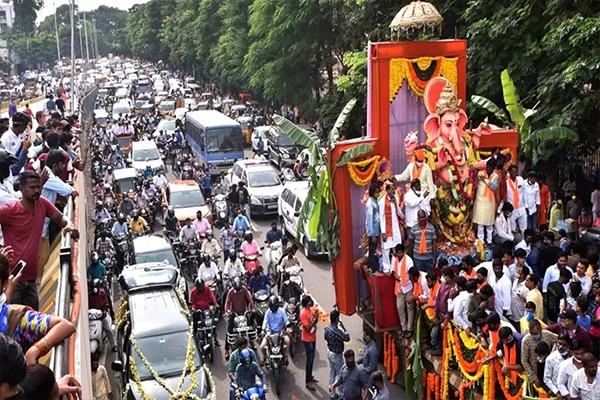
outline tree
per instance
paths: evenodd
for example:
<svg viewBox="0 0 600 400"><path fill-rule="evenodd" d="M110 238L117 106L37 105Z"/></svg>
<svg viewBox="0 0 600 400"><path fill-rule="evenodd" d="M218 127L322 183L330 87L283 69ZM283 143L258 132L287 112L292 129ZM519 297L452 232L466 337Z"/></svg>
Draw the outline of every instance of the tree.
<svg viewBox="0 0 600 400"><path fill-rule="evenodd" d="M160 36L160 31L164 21L175 9L177 4L177 0L153 0L147 3L137 5L130 10L127 20L127 25L126 30L131 46L132 54L136 57L151 61L168 60L170 51L167 44L159 40Z"/></svg>
<svg viewBox="0 0 600 400"><path fill-rule="evenodd" d="M43 0L13 0L13 5L15 14L14 23L14 28L23 33L33 33L35 30L35 24L37 13L43 6Z"/></svg>
<svg viewBox="0 0 600 400"><path fill-rule="evenodd" d="M163 46L169 49L169 61L175 67L191 73L196 63L195 35L189 34L193 31L198 15L197 0L187 0L178 3L176 11L166 18L161 30L160 37Z"/></svg>

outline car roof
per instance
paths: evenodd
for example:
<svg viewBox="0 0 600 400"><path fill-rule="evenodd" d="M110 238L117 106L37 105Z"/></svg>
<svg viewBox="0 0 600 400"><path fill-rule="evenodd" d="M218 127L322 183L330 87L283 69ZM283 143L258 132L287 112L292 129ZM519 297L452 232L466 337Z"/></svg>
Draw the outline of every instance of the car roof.
<svg viewBox="0 0 600 400"><path fill-rule="evenodd" d="M132 142L132 148L139 149L146 149L157 148L156 143L152 141L147 140L144 140L140 141L136 141Z"/></svg>
<svg viewBox="0 0 600 400"><path fill-rule="evenodd" d="M113 171L113 173L115 180L119 180L131 178L135 178L137 175L137 170L134 168L120 168L122 169L117 169Z"/></svg>
<svg viewBox="0 0 600 400"><path fill-rule="evenodd" d="M189 330L189 322L183 311L182 307L176 293L171 289L161 289L163 290L136 292L130 295L128 301L132 328L131 333L137 338L154 336L169 333L185 331Z"/></svg>
<svg viewBox="0 0 600 400"><path fill-rule="evenodd" d="M266 160L264 160L244 159L246 160L240 160L235 163L246 170L253 169L263 168L265 170L269 168L265 167L269 167L273 169L270 163L270 161Z"/></svg>
<svg viewBox="0 0 600 400"><path fill-rule="evenodd" d="M145 235L133 239L133 248L136 253L145 253L154 250L172 249L170 242L165 238L161 236L157 235Z"/></svg>
<svg viewBox="0 0 600 400"><path fill-rule="evenodd" d="M284 185L284 190L287 189L294 193L302 202L306 199L310 185L310 181L296 181L292 182L289 182Z"/></svg>
<svg viewBox="0 0 600 400"><path fill-rule="evenodd" d="M199 190L199 186L195 181L191 180L173 180L175 181L170 181L168 184L169 190L172 192L188 191L195 190Z"/></svg>

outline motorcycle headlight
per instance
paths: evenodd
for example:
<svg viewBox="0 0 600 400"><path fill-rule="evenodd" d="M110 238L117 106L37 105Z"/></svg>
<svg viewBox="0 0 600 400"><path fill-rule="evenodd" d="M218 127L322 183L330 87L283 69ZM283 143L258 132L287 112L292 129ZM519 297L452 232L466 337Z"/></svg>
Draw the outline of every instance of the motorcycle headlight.
<svg viewBox="0 0 600 400"><path fill-rule="evenodd" d="M290 159L290 158L289 154L285 153L283 153L282 156L283 159Z"/></svg>
<svg viewBox="0 0 600 400"><path fill-rule="evenodd" d="M221 218L225 218L226 217L226 213L223 211L222 210L219 214L220 219Z"/></svg>
<svg viewBox="0 0 600 400"><path fill-rule="evenodd" d="M261 205L261 200L254 196L251 196L251 203L255 205Z"/></svg>
<svg viewBox="0 0 600 400"><path fill-rule="evenodd" d="M206 318L205 321L205 325L207 326L211 326L213 321L212 322L212 318Z"/></svg>
<svg viewBox="0 0 600 400"><path fill-rule="evenodd" d="M276 346L272 347L272 353L275 354L279 354L281 349L280 350L280 346Z"/></svg>

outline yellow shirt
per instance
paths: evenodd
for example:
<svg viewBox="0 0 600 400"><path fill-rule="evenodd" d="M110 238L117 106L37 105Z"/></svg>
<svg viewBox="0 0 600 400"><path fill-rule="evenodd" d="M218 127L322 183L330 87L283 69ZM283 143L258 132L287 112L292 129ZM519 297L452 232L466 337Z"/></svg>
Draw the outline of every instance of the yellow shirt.
<svg viewBox="0 0 600 400"><path fill-rule="evenodd" d="M522 317L520 320L520 332L523 336L528 333L529 329L529 321L526 317ZM547 325L541 320L536 318L540 323L542 330L546 329Z"/></svg>
<svg viewBox="0 0 600 400"><path fill-rule="evenodd" d="M543 318L544 309L543 306L543 298L541 292L536 288L534 289L529 291L526 297L526 301L531 301L535 303L536 307L535 318L541 321Z"/></svg>
<svg viewBox="0 0 600 400"><path fill-rule="evenodd" d="M136 222L136 220L132 218L130 222L130 227L134 232L139 234L143 233L146 227L147 227L147 223L143 217L139 217Z"/></svg>

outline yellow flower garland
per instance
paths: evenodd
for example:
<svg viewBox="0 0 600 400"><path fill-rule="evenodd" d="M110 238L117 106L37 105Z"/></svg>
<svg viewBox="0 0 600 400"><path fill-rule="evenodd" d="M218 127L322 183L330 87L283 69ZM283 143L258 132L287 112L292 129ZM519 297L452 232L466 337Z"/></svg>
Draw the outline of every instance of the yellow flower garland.
<svg viewBox="0 0 600 400"><path fill-rule="evenodd" d="M418 67L423 70L428 68L434 60L440 64L437 76L442 76L446 78L457 88L458 76L457 64L458 58L436 57L423 57L414 59L399 58L390 60L389 95L390 104L394 100L398 92L401 88L404 80L406 79L409 86L414 93L419 97L423 97L425 87L422 82L416 82L411 72L411 68L410 64L416 62ZM430 79L437 77L432 75Z"/></svg>
<svg viewBox="0 0 600 400"><path fill-rule="evenodd" d="M355 162L350 161L346 164L351 178L355 184L359 186L363 186L367 185L371 181L377 170L378 164L380 157L381 156L377 155L361 161ZM362 171L358 168L363 168L368 167L366 171Z"/></svg>
<svg viewBox="0 0 600 400"><path fill-rule="evenodd" d="M470 335L465 331L464 330L460 330L459 336L462 341L463 345L469 350L475 350L481 347L481 345L479 341L474 337Z"/></svg>

